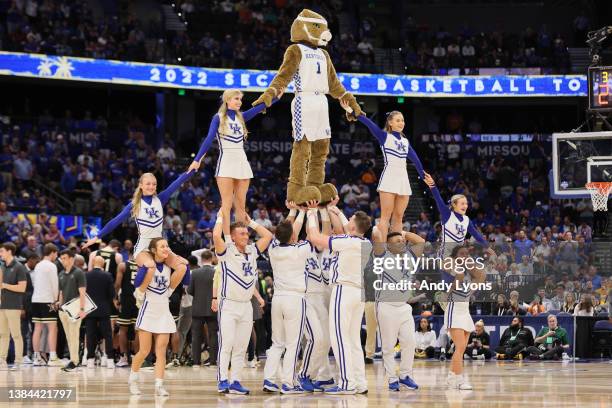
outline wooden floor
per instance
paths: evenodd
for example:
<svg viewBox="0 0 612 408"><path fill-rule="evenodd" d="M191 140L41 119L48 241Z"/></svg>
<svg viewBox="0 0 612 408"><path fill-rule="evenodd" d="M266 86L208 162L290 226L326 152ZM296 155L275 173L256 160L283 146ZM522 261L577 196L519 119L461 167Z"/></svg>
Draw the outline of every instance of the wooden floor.
<svg viewBox="0 0 612 408"><path fill-rule="evenodd" d="M535 362L466 362L466 370L474 387L474 391L451 391L443 387L449 364L430 361L416 361L414 378L421 387L418 391L406 391L391 393L387 389L381 361L376 361L374 365L366 366L370 393L366 396L329 396L318 394L284 396L267 394L261 391L263 367L245 370L243 385L251 389L250 396L220 395L216 392L215 369L206 367L196 369L185 367L167 370L165 384L171 395L166 398L153 397L153 371L143 371L141 388L143 395L131 398L127 388L128 368L118 368L111 370L104 368L88 369L82 368L72 373L64 373L54 367L28 367L16 372L0 371L0 387L46 387L77 386L77 403L61 403L65 407L210 407L264 407L268 408L321 407L364 408L369 407L520 407L524 406L535 407L543 406L558 407L612 407L612 364L605 362L588 363L558 362L543 363ZM60 404L30 403L10 405L37 406L59 406ZM0 406L8 406L7 402L0 402Z"/></svg>

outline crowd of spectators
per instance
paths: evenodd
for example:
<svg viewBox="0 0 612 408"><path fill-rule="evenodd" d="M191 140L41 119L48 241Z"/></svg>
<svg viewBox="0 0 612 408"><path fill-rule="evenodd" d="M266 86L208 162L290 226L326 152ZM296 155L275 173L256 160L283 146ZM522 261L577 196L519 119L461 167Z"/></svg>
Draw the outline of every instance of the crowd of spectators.
<svg viewBox="0 0 612 408"><path fill-rule="evenodd" d="M87 2L81 0L54 2L46 0L13 0L0 2L0 17L5 17L6 25L0 25L1 49L11 51L176 64L209 67L267 69L275 67L282 61L282 53L289 43L291 22L302 8L302 4L283 1L265 2L246 0L228 0L209 2L187 0L174 2L174 10L187 25L187 31L164 31L159 22L143 22L133 15L107 17L101 21L96 21ZM569 69L568 41L561 34L552 32L545 24L537 28L527 28L521 32L482 32L478 28L465 26L458 32L450 32L443 28L421 24L409 17L403 20L401 53L406 72L414 74L444 74L448 68L501 67L505 68L542 67L548 72L567 73ZM365 13L360 19L346 2L339 0L331 2L316 2L308 6L328 17L329 27L335 37L327 47L339 72L382 72L385 63L375 60L376 20ZM575 25L584 31L589 25L588 17L581 15ZM344 20L345 31L340 32L340 15Z"/></svg>

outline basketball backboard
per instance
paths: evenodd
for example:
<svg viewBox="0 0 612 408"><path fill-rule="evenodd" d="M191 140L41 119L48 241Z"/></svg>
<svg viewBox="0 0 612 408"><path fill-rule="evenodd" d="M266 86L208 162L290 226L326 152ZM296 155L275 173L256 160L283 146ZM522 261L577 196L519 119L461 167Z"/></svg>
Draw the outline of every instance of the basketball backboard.
<svg viewBox="0 0 612 408"><path fill-rule="evenodd" d="M612 181L612 132L587 132L583 133L553 133L553 143L552 156L553 164L551 186L551 197L556 198L589 198L590 195L584 184L593 181Z"/></svg>

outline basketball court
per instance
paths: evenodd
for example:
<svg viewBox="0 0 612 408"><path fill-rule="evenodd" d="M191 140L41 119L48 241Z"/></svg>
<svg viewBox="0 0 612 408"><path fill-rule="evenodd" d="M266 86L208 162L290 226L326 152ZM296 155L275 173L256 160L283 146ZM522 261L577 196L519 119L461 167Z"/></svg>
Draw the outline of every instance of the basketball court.
<svg viewBox="0 0 612 408"><path fill-rule="evenodd" d="M143 396L131 396L127 387L128 369L109 370L104 368L89 369L83 368L77 372L65 374L57 368L39 368L23 369L20 373L0 372L0 387L76 387L76 402L47 403L43 406L88 407L207 407L211 406L226 407L238 406L245 407L264 406L268 408L280 407L347 407L351 408L372 407L467 407L478 406L501 407L534 406L567 407L606 407L612 405L612 396L609 390L612 365L606 362L578 363L570 362L466 362L465 368L474 386L474 391L448 390L445 385L448 363L433 361L416 361L415 366L415 377L421 388L415 391L388 392L381 360L376 360L373 365L367 366L366 371L369 387L368 395L333 396L316 394L287 396L264 393L261 389L263 374L262 363L258 369L245 369L244 385L253 393L247 396L216 394L216 368L207 367L196 369L183 367L166 371L166 384L171 398L153 396L153 371L143 371ZM39 406L43 404L28 402L27 406Z"/></svg>

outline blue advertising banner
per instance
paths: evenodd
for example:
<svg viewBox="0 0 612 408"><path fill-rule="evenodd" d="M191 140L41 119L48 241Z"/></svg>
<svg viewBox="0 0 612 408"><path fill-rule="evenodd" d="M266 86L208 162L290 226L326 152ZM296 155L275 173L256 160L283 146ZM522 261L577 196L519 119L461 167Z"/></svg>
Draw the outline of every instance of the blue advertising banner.
<svg viewBox="0 0 612 408"><path fill-rule="evenodd" d="M483 319L485 326L485 331L490 335L491 349L497 347L504 330L509 327L513 318L512 316L496 316L485 315L481 316L473 316L474 322ZM524 325L531 330L535 338L541 328L547 326L547 315L539 316L524 316ZM559 326L564 328L567 331L571 349L573 350L574 316L557 316ZM436 336L439 337L440 330L444 323L444 316L432 316L427 319L429 319L432 329L436 331ZM415 323L417 328L421 317L415 315Z"/></svg>
<svg viewBox="0 0 612 408"><path fill-rule="evenodd" d="M34 78L54 79L158 87L170 87L203 90L223 90L231 88L237 88L247 91L263 91L272 80L276 72L271 71L232 69L218 69L94 59L9 52L0 52L0 75ZM366 74L339 73L339 78L348 91L361 95L430 97L519 97L564 96L575 97L587 95L587 80L585 75L500 75L478 76L430 76ZM288 91L292 92L294 85L290 84Z"/></svg>
<svg viewBox="0 0 612 408"><path fill-rule="evenodd" d="M70 215L63 214L61 215L49 215L47 220L45 221L47 225L55 224L66 239L73 236L79 237L83 236L87 238L97 235L98 231L102 228L102 217ZM14 211L10 213L17 218L18 227L25 224L34 225L41 222L39 214Z"/></svg>

